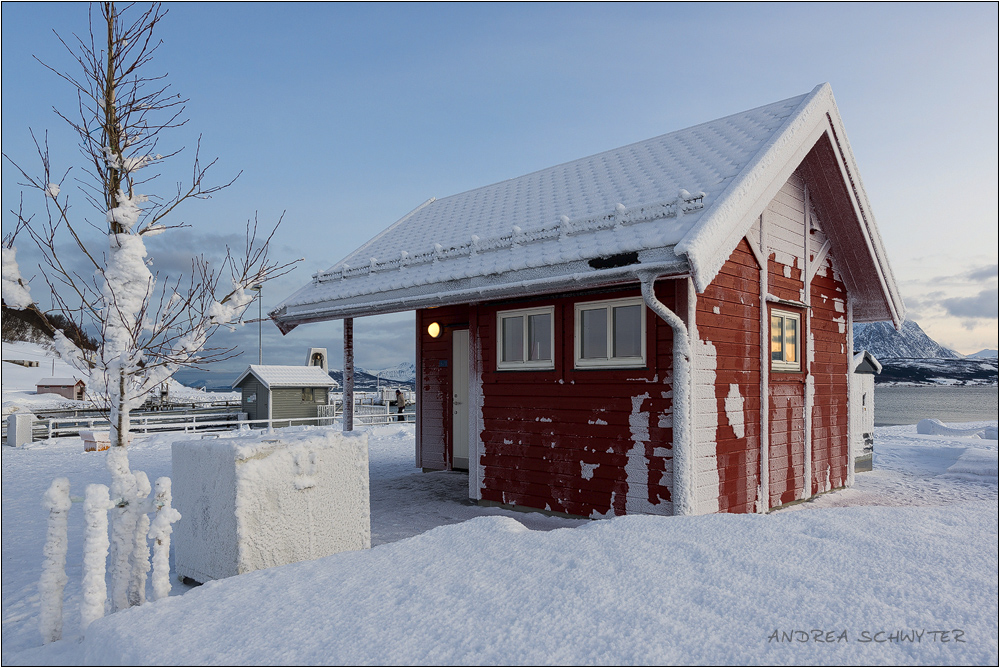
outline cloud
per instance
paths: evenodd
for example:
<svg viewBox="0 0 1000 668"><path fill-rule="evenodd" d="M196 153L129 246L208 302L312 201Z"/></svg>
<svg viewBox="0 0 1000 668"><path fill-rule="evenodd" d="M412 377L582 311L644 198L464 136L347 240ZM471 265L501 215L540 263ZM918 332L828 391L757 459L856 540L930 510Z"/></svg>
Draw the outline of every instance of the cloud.
<svg viewBox="0 0 1000 668"><path fill-rule="evenodd" d="M996 281L1000 272L1000 265L994 264L976 268L975 268L964 274L965 277L972 281L978 282L992 280Z"/></svg>
<svg viewBox="0 0 1000 668"><path fill-rule="evenodd" d="M1000 295L998 289L994 288L981 291L978 295L971 297L954 297L941 300L941 304L950 315L961 318L972 319L998 319L998 299Z"/></svg>

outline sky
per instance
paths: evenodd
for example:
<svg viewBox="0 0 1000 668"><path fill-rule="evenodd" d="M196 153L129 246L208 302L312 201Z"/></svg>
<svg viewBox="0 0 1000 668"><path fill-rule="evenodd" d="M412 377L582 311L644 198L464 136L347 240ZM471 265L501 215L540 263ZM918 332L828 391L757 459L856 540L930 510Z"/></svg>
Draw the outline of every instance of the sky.
<svg viewBox="0 0 1000 668"><path fill-rule="evenodd" d="M160 153L184 149L161 166L161 176L144 187L167 196L189 173L199 135L202 162L219 157L211 172L219 183L238 180L211 199L186 204L173 219L191 226L150 239L148 249L162 278L187 270L192 252L218 259L226 246L241 247L246 223L256 216L264 227L283 217L271 254L281 261L303 258L292 273L263 287L265 311L430 197L443 197L807 92L823 81L831 84L909 316L939 342L966 354L998 346L998 9L996 3L532 4L170 3L158 35L163 42L146 71L166 78L186 104L187 124L164 137ZM65 71L76 65L53 32L67 40L87 34L88 8L82 3L2 3L2 137L4 154L31 173L39 164L28 128L48 138L55 172L74 166L64 187L83 175L74 135L52 108L72 114L77 104L72 89L37 61ZM414 360L414 313L355 319L356 365L376 369ZM343 326L338 322L303 325L284 337L270 322L262 325L264 363L303 364L309 347L328 347L332 366L340 366ZM214 368L234 374L257 360L257 323L218 335L217 344L237 346L246 353ZM5 158L2 170L3 230L8 231L22 191L20 175ZM18 238L18 260L37 297L45 291L28 238ZM100 223L104 217L71 192L73 214ZM36 194L24 191L24 212L41 211Z"/></svg>

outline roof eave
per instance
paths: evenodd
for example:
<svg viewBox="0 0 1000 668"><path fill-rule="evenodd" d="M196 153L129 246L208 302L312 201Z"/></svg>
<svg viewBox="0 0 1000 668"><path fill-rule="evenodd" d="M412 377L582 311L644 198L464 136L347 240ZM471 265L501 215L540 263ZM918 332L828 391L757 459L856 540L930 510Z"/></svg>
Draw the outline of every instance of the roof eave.
<svg viewBox="0 0 1000 668"><path fill-rule="evenodd" d="M482 276L429 284L410 289L376 294L368 294L302 305L286 305L270 314L284 334L300 324L337 319L359 317L441 306L516 298L531 294L545 294L611 286L636 282L636 271L651 272L664 276L684 275L690 271L684 258L677 257L671 248L639 253L639 263L601 270L591 268L585 260L558 266L543 276L537 276L537 270L524 270L503 273L503 282L490 283L491 277Z"/></svg>

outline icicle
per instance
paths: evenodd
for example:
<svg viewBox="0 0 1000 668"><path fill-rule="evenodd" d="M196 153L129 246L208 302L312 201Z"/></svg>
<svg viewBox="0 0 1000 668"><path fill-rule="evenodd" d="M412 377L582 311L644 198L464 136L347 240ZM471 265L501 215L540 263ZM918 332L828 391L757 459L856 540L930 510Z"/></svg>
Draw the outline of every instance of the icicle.
<svg viewBox="0 0 1000 668"><path fill-rule="evenodd" d="M108 510L113 507L110 501L107 487L99 484L87 485L84 505L85 527L82 588L83 599L81 605L81 630L85 630L94 621L104 616L107 597L106 572L109 547L108 526Z"/></svg>
<svg viewBox="0 0 1000 668"><path fill-rule="evenodd" d="M136 518L131 559L131 572L128 590L128 601L130 606L141 605L145 603L145 595L147 575L150 569L150 553L147 539L150 523L149 516L145 513L148 509L147 499L151 491L150 483L146 474L141 471L135 471L136 493L133 501Z"/></svg>
<svg viewBox="0 0 1000 668"><path fill-rule="evenodd" d="M69 480L63 477L54 480L45 494L42 505L49 512L46 542L43 549L44 558L39 586L40 600L40 630L44 644L61 639L63 622L63 596L67 578L65 569L67 549L67 515L71 505L69 494L70 486Z"/></svg>
<svg viewBox="0 0 1000 668"><path fill-rule="evenodd" d="M168 597L171 587L169 575L169 559L170 537L172 530L171 524L179 520L181 516L177 510L172 508L171 481L169 477L160 477L155 484L156 488L154 502L156 514L149 530L149 536L154 542L152 563L153 569L152 580L154 601Z"/></svg>

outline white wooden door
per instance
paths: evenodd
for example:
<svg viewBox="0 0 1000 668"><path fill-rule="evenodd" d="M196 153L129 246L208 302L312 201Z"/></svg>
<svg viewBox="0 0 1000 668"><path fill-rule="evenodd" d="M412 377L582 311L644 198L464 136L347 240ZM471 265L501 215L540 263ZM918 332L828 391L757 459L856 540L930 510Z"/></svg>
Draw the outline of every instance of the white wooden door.
<svg viewBox="0 0 1000 668"><path fill-rule="evenodd" d="M452 363L452 468L467 470L469 465L469 330L454 330L452 337L453 348Z"/></svg>

